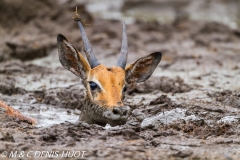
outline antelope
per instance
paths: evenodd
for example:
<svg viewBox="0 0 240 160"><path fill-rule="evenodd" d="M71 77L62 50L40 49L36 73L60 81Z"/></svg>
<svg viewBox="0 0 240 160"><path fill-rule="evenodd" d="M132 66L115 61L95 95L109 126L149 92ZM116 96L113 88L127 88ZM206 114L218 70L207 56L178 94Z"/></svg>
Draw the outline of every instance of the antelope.
<svg viewBox="0 0 240 160"><path fill-rule="evenodd" d="M129 115L130 110L129 106L124 105L123 100L125 96L126 86L128 84L138 83L146 81L152 74L156 68L160 61L162 56L161 52L154 52L147 56L138 59L135 63L131 64L126 67L127 60L128 54L128 43L125 23L123 23L122 41L120 53L116 66L111 67L113 68L108 68L102 64L98 61L90 44L81 21L82 20L78 18L74 20L77 21L82 37L83 45L84 45L83 49L85 53L87 60L84 57L62 34L58 34L57 39L57 43L59 58L60 62L64 68L70 71L77 76L81 78L81 81L85 88L86 92L85 105L81 109L81 113L80 120L86 122L90 124L96 124L103 125L110 124L111 126L122 125L126 123Z"/></svg>

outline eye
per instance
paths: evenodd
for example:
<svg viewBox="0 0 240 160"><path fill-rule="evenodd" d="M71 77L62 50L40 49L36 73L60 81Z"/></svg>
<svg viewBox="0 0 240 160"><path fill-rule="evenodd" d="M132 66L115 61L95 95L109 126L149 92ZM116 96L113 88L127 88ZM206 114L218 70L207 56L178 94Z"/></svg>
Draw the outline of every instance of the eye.
<svg viewBox="0 0 240 160"><path fill-rule="evenodd" d="M126 92L127 88L126 86L123 88L123 92Z"/></svg>
<svg viewBox="0 0 240 160"><path fill-rule="evenodd" d="M92 91L96 90L98 87L98 85L97 84L93 82L89 82L90 87Z"/></svg>
<svg viewBox="0 0 240 160"><path fill-rule="evenodd" d="M127 88L128 87L124 86L122 94L122 99L126 98L125 97L125 93L127 89Z"/></svg>

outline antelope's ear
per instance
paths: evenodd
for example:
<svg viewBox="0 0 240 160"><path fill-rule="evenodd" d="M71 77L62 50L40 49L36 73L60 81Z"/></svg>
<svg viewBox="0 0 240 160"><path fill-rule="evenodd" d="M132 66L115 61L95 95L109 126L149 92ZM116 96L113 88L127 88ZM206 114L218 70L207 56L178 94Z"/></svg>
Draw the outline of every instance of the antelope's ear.
<svg viewBox="0 0 240 160"><path fill-rule="evenodd" d="M58 33L57 41L57 45L58 49L59 59L63 67L68 70L75 74L77 76L82 77L80 78L85 79L87 78L87 74L90 70L90 67L88 63L84 58L76 49L72 44L68 42L68 41L63 35L59 34Z"/></svg>
<svg viewBox="0 0 240 160"><path fill-rule="evenodd" d="M160 61L162 57L162 54L159 52L155 52L147 56L143 57L139 59L133 64L130 65L125 69L126 75L125 79L128 84L136 82L137 83L146 81L152 74L154 70L155 70Z"/></svg>

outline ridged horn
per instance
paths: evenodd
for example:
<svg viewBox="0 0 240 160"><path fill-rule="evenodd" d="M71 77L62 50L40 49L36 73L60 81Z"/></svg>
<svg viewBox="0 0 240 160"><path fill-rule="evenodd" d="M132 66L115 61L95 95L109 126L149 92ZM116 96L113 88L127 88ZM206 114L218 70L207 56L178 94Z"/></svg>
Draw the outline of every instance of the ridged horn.
<svg viewBox="0 0 240 160"><path fill-rule="evenodd" d="M128 53L128 45L127 36L125 22L123 22L123 29L122 38L122 42L121 49L118 61L117 62L117 66L120 67L125 70L126 65L127 61Z"/></svg>
<svg viewBox="0 0 240 160"><path fill-rule="evenodd" d="M84 51L88 61L91 68L93 68L99 65L100 65L100 64L95 56L95 55L90 44L86 34L83 27L82 23L79 21L77 21L78 23L79 28L82 36L82 40L84 45Z"/></svg>

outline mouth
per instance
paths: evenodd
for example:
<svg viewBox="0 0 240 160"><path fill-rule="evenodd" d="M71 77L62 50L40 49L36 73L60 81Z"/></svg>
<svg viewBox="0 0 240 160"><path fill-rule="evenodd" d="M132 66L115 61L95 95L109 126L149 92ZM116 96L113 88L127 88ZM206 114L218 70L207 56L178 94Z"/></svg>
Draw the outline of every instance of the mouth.
<svg viewBox="0 0 240 160"><path fill-rule="evenodd" d="M127 112L127 114L123 116L114 114L112 111L113 110L108 110L103 113L103 117L108 121L106 122L112 126L122 125L126 123L128 119L129 114Z"/></svg>

